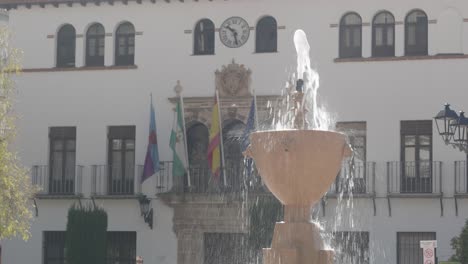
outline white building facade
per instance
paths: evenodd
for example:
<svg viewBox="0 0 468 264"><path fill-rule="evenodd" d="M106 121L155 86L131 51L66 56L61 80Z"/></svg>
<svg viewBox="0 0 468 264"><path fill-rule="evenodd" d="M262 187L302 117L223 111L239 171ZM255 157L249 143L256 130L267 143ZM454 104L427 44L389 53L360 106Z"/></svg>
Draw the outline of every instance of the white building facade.
<svg viewBox="0 0 468 264"><path fill-rule="evenodd" d="M319 104L326 106L341 130L350 133L350 140L357 152L354 187L350 188L340 178L312 213L323 223L325 231L334 232L359 244L351 249L361 263L417 264L422 258L418 240L438 240L437 260L448 260L453 253L449 241L459 234L468 215L466 154L445 145L439 136L432 118L448 101L457 109L468 108L465 85L468 81L468 2L460 0L377 1L365 0L343 2L333 1L278 0L228 1L122 0L116 1L0 0L0 6L9 10L9 26L13 34L13 44L24 51L23 72L16 80L18 89L15 108L18 118L17 148L23 164L31 168L32 181L44 189L34 198L36 206L29 241L13 240L1 241L1 264L63 263L63 239L68 208L75 203L94 203L107 210L110 245L117 248L107 263L134 263L134 256L142 256L145 263L236 263L227 251L225 258L207 253L213 246L225 251L231 244L216 245L217 239L247 235L249 220L244 189L237 189L242 174L234 169L227 181L230 188L210 190L204 157L215 88L221 89L222 120L225 131L241 131L247 119L253 89L257 93L260 125L267 127L271 122L268 105L276 100L294 71L296 57L293 39L295 30L304 29L310 42L312 66L320 73ZM175 98L174 87L179 79L183 89L191 171L190 189L186 180L172 179L170 169L172 158L169 142ZM139 185L147 147L150 93L155 107L159 153L165 169ZM138 199L140 192L150 198L153 211L152 228L142 218ZM215 71L223 78L235 77L243 83L232 88L216 79ZM231 26L240 26L235 37L222 24L234 16ZM232 160L237 161L239 152L234 142L228 142L232 151Z"/></svg>

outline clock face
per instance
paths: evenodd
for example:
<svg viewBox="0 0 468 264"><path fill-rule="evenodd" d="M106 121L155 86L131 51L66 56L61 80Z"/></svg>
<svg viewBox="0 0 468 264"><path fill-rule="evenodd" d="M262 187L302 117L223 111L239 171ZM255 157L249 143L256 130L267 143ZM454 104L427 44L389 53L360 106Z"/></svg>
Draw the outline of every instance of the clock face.
<svg viewBox="0 0 468 264"><path fill-rule="evenodd" d="M248 23L243 19L239 17L230 17L224 21L219 30L220 39L222 43L228 47L233 48L240 47L246 43L249 37L250 29Z"/></svg>

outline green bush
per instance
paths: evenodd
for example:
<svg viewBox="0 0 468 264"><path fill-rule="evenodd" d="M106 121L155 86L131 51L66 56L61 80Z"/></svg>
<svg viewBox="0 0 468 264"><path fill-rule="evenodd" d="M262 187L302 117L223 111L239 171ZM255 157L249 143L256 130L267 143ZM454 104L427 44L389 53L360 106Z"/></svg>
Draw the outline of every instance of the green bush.
<svg viewBox="0 0 468 264"><path fill-rule="evenodd" d="M106 260L106 243L107 221L107 213L102 209L89 206L85 208L74 205L68 210L68 219L66 233L66 245L65 243L67 263L70 264L103 264Z"/></svg>
<svg viewBox="0 0 468 264"><path fill-rule="evenodd" d="M456 237L455 237L451 240L451 244L452 248L455 252L455 254L451 257L450 261L454 261L459 262L463 264L468 264L468 219L467 219L460 235Z"/></svg>

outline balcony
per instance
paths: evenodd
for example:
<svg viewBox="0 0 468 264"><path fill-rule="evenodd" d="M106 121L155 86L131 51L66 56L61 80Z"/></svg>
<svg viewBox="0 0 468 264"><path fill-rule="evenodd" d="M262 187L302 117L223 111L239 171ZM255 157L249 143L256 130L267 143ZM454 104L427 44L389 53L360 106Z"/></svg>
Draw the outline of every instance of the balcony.
<svg viewBox="0 0 468 264"><path fill-rule="evenodd" d="M56 198L66 196L82 196L82 190L83 166L76 166L70 168L55 170L46 165L37 165L32 167L31 171L32 175L32 184L40 189L36 194L37 197L47 198L45 197Z"/></svg>
<svg viewBox="0 0 468 264"><path fill-rule="evenodd" d="M91 165L91 196L102 196L125 197L129 196L132 197L137 193L141 193L141 181L139 180L143 171L143 166L139 165L135 166L125 166L121 165L117 166L105 165Z"/></svg>
<svg viewBox="0 0 468 264"><path fill-rule="evenodd" d="M247 177L243 165L235 166L231 166L227 167L223 170L226 176L226 184L224 184L224 178L222 174L219 180L212 178L210 169L207 167L190 167L189 170L190 182L187 174L183 177L179 178L172 175L172 162L161 162L161 168L159 172L156 176L156 194L171 193L192 193L196 194L211 193L239 193L248 189L250 190L265 191L267 188L262 185L259 175L255 171L249 176Z"/></svg>
<svg viewBox="0 0 468 264"><path fill-rule="evenodd" d="M387 162L387 191L389 196L421 197L441 196L442 194L442 162L436 161L419 161L406 162L394 161L392 162Z"/></svg>
<svg viewBox="0 0 468 264"><path fill-rule="evenodd" d="M375 169L376 165L375 162L360 162L352 164L348 162L344 162L340 171L335 181L329 190L327 194L328 197L332 197L341 195L345 196L364 197L369 197L374 195L375 191Z"/></svg>
<svg viewBox="0 0 468 264"><path fill-rule="evenodd" d="M455 161L454 167L455 173L455 178L454 182L455 190L455 195L462 196L467 196L468 198L468 174L466 165L466 161Z"/></svg>

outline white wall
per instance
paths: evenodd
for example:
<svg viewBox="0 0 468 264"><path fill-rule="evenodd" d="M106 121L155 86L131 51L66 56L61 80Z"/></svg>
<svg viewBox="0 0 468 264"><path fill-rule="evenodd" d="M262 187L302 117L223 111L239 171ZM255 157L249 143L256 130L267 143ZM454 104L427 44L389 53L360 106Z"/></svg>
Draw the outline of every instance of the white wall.
<svg viewBox="0 0 468 264"><path fill-rule="evenodd" d="M77 126L77 165L106 164L106 127L112 125L136 125L136 164L143 164L148 130L149 94L153 93L156 114L160 155L162 160L171 160L168 142L173 115L167 98L174 96L173 87L180 79L186 96L211 96L214 92L214 71L234 59L253 70L252 85L259 95L278 94L295 67L295 54L292 38L295 29L302 28L308 34L313 64L321 75L320 101L340 121L367 121L367 159L378 162L377 181L377 195L383 198L386 194L385 162L400 160L400 120L412 120L431 119L445 102L451 102L456 110L466 107L467 59L456 59L336 63L332 60L338 56L338 28L329 26L339 22L340 16L349 11L357 11L367 24L378 11L387 10L393 13L397 22L402 22L408 12L414 8L420 8L428 14L430 20L438 20L436 24L429 24L429 54L466 52L468 32L462 21L468 14L468 2L460 0L446 1L375 1L371 0L347 1L304 0L286 1L275 0L237 1L218 1L183 2L176 1L138 4L134 2L83 6L76 4L71 8L65 5L27 8L23 7L10 11L10 22L15 38L15 45L24 50L24 68L52 68L55 63L55 39L46 37L56 33L60 25L70 22L81 35L91 22L101 22L107 33L113 33L120 21L131 21L142 35L136 36L136 64L139 69L87 71L23 73L17 80L19 90L16 107L19 116L18 150L24 165L48 164L48 126ZM444 199L445 213L441 218L439 199L392 200L392 217L388 217L385 199L378 199L378 216L365 215L371 213L370 200L356 203L356 219L353 226L338 222L338 229L370 229L375 260L385 259L385 263L395 263L396 231L427 231L436 230L440 249L437 253L445 259L450 255L449 240L458 233L468 213L467 200L460 201L460 216L454 217L453 199ZM232 49L223 47L216 33L215 56L192 56L192 34L185 34L183 30L192 30L196 22L203 18L210 18L217 28L229 16L243 16L252 27L263 15L272 15L284 29L278 31L278 53L256 55L253 30L248 42L242 48ZM151 263L176 263L176 241L172 229L172 210L155 200L155 228L151 233L140 216L138 204L134 201L100 201L110 213L109 230L138 230L138 253ZM8 241L4 244L2 260L6 263L33 263L42 257L41 232L45 230L64 230L67 202L43 200L39 205L39 217L33 221L31 242ZM453 197L453 173L451 167L454 160L464 160L464 155L444 145L434 130L434 160L445 161L444 196ZM404 52L404 25L396 25L396 56L402 56ZM371 53L371 26L363 27L363 56L369 57ZM113 65L113 37L106 37L106 65ZM77 38L77 66L83 66L84 38ZM147 194L154 195L152 178L143 188ZM327 206L329 215L334 214L334 205L331 201ZM330 216L328 227L337 221ZM27 254L16 253L28 249ZM453 13L460 14L455 20Z"/></svg>

